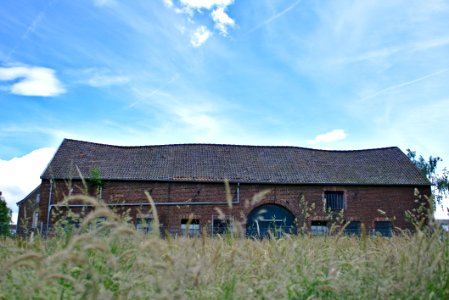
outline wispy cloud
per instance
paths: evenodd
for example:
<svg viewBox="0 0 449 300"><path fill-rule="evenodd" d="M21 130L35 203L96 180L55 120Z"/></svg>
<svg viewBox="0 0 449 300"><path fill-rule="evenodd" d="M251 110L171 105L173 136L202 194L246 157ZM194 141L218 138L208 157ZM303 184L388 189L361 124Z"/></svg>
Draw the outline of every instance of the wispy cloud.
<svg viewBox="0 0 449 300"><path fill-rule="evenodd" d="M258 29L269 24L270 23L281 17L288 12L296 7L302 0L298 0L283 10L266 19L260 23L253 27L249 30L249 33L253 32Z"/></svg>
<svg viewBox="0 0 449 300"><path fill-rule="evenodd" d="M317 136L312 140L308 140L307 143L313 145L321 143L328 143L337 141L345 139L347 135L343 129L336 129L331 131Z"/></svg>
<svg viewBox="0 0 449 300"><path fill-rule="evenodd" d="M199 26L194 32L191 37L190 42L193 47L199 47L203 44L209 39L212 34L205 26Z"/></svg>
<svg viewBox="0 0 449 300"><path fill-rule="evenodd" d="M210 95L204 95L199 91L194 92L181 88L180 91L179 86L170 91L165 91L161 88L157 89L150 89L143 87L134 87L135 98L139 99L139 110L158 111L159 124L159 128L173 132L172 138L180 140L184 139L183 135L187 134L190 138L199 141L210 141L217 137L232 126L228 126L226 111L229 106L228 102L217 99ZM184 100L189 98L189 101Z"/></svg>
<svg viewBox="0 0 449 300"><path fill-rule="evenodd" d="M417 50L418 51L431 49L433 48L445 46L449 44L449 36L444 36L446 37L442 37L428 40L422 41L415 43L412 47L413 50Z"/></svg>
<svg viewBox="0 0 449 300"><path fill-rule="evenodd" d="M65 90L61 83L56 76L53 69L41 67L36 67L23 66L19 67L8 67L0 68L0 81L15 81L10 84L6 83L6 89L11 93L26 96L35 96L50 97L59 95L65 92Z"/></svg>
<svg viewBox="0 0 449 300"><path fill-rule="evenodd" d="M121 74L117 74L110 70L104 69L91 68L80 71L80 75L84 77L81 81L86 84L93 87L103 87L115 85L120 85L128 83L130 80L130 78Z"/></svg>
<svg viewBox="0 0 449 300"><path fill-rule="evenodd" d="M164 5L169 8L172 8L173 6L173 1L171 0L163 0Z"/></svg>
<svg viewBox="0 0 449 300"><path fill-rule="evenodd" d="M378 96L379 95L387 93L401 88L407 86L409 86L432 77L439 75L448 71L449 71L449 68L445 68L447 69L440 70L426 75L421 77L394 85L388 87L377 91L371 94L360 99L359 101L362 102Z"/></svg>
<svg viewBox="0 0 449 300"><path fill-rule="evenodd" d="M101 7L105 6L109 6L115 4L115 0L93 0L95 6Z"/></svg>
<svg viewBox="0 0 449 300"><path fill-rule="evenodd" d="M160 86L151 90L143 92L138 88L131 86L131 90L136 94L138 99L129 105L127 108L131 108L137 105L143 101L140 99L148 99L159 93L163 93L164 89L165 89L179 78L179 74L175 74L175 75L171 77L168 81L165 82Z"/></svg>
<svg viewBox="0 0 449 300"><path fill-rule="evenodd" d="M449 45L449 37L442 37L440 38L427 40L417 41L411 43L394 46L385 47L378 49L360 53L348 57L340 58L333 63L340 64L355 63L369 61L374 61L376 62L382 59L388 59L392 56L399 54L407 53L411 53L419 51L423 51L445 46Z"/></svg>
<svg viewBox="0 0 449 300"><path fill-rule="evenodd" d="M204 131L214 131L218 129L219 125L217 119L213 116L211 111L207 109L203 109L201 106L195 107L191 107L188 105L177 105L173 108L172 113L176 115L183 122L187 125L195 129L199 129Z"/></svg>
<svg viewBox="0 0 449 300"><path fill-rule="evenodd" d="M22 42L28 38L36 29L45 17L47 11L51 5L53 5L54 1L47 1L47 2L44 8L40 10L38 14L33 19L16 43L11 49L7 55L5 61L9 61L11 57L13 57L17 49L21 46Z"/></svg>

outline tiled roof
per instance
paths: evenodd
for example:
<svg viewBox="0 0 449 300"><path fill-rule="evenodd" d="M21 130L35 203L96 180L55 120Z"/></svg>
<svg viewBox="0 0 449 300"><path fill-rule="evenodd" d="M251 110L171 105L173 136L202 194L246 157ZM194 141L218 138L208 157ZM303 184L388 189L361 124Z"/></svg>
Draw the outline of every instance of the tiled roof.
<svg viewBox="0 0 449 300"><path fill-rule="evenodd" d="M41 185L38 185L34 190L30 192L27 196L15 204L17 204L19 206L26 202L27 201L31 201L29 200L35 201L37 194L41 193L40 192L40 189Z"/></svg>
<svg viewBox="0 0 449 300"><path fill-rule="evenodd" d="M282 146L251 146L204 144L189 144L150 146L115 146L65 139L47 168L41 178L70 179L80 178L76 166L86 179L94 168L99 168L103 180L175 181L221 182L226 178L232 182L251 183L304 184L390 185L430 185L427 181L398 147L348 151L331 151Z"/></svg>

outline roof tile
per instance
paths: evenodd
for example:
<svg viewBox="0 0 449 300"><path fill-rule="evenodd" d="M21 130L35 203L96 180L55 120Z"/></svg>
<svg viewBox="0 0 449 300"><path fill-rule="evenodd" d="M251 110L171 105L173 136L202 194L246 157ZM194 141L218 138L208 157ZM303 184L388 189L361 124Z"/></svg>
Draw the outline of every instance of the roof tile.
<svg viewBox="0 0 449 300"><path fill-rule="evenodd" d="M47 168L41 178L76 179L80 177L76 168L78 167L83 177L88 178L93 168L98 168L104 180L187 181L202 181L219 182L226 178L232 182L253 183L302 184L393 185L430 185L427 181L399 148L395 147L363 150L343 151L332 151L282 146L251 146L204 144L187 144L152 146L117 146L65 139Z"/></svg>

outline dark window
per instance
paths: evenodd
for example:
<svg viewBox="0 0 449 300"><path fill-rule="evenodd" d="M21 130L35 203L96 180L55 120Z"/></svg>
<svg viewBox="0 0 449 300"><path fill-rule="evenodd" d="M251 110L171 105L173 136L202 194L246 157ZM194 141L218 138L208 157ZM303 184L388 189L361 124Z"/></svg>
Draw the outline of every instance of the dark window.
<svg viewBox="0 0 449 300"><path fill-rule="evenodd" d="M327 221L311 221L311 234L314 235L327 235L328 233L328 228Z"/></svg>
<svg viewBox="0 0 449 300"><path fill-rule="evenodd" d="M230 219L228 218L222 219L213 217L212 229L212 233L215 234L225 234L231 231L232 227L232 224Z"/></svg>
<svg viewBox="0 0 449 300"><path fill-rule="evenodd" d="M376 221L375 224L375 234L377 234L386 237L391 237L392 235L392 223L389 221Z"/></svg>
<svg viewBox="0 0 449 300"><path fill-rule="evenodd" d="M326 211L330 211L334 212L336 211L340 211L344 209L344 192L331 192L327 191L325 192L326 206Z"/></svg>
<svg viewBox="0 0 449 300"><path fill-rule="evenodd" d="M104 226L104 224L107 220L107 218L105 217L98 217L96 220L96 224L97 228L99 226Z"/></svg>
<svg viewBox="0 0 449 300"><path fill-rule="evenodd" d="M360 236L361 230L361 225L360 221L352 221L346 226L345 230L345 234L350 235L355 235Z"/></svg>
<svg viewBox="0 0 449 300"><path fill-rule="evenodd" d="M138 231L146 234L151 232L151 227L153 219L151 218L136 218L136 224L135 224L137 232Z"/></svg>
<svg viewBox="0 0 449 300"><path fill-rule="evenodd" d="M182 219L181 222L181 234L184 235L195 236L200 235L200 223L198 219Z"/></svg>

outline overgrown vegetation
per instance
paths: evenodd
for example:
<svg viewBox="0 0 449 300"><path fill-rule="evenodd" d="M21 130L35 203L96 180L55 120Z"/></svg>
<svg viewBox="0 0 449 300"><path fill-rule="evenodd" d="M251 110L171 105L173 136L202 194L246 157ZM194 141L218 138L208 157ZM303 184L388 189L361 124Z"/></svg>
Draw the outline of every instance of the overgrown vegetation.
<svg viewBox="0 0 449 300"><path fill-rule="evenodd" d="M11 216L12 212L10 208L7 205L6 201L2 195L1 191L0 194L0 237L5 236L9 236L11 235L10 228Z"/></svg>
<svg viewBox="0 0 449 300"><path fill-rule="evenodd" d="M234 237L230 234L214 237L204 235L195 238L175 237L160 238L156 229L148 236L135 231L131 225L121 220L105 206L86 196L73 197L67 201L76 199L96 205L96 209L84 219L79 228L72 230L60 230L57 236L46 239L36 236L15 240L7 238L0 241L0 299L192 299L428 299L449 299L449 241L446 235L438 230L431 233L419 228L416 234L400 234L389 239L372 236L348 237L340 233L333 236L312 237L308 235L286 236L280 239L257 240ZM106 216L108 221L98 225L95 220Z"/></svg>
<svg viewBox="0 0 449 300"><path fill-rule="evenodd" d="M432 193L435 200L436 204L440 204L444 198L449 196L449 171L447 168L443 168L440 172L437 172L439 162L443 161L443 159L437 156L436 157L430 156L427 160L422 156L417 156L416 152L409 149L407 149L407 156L411 161L425 177L427 177L432 187ZM447 212L449 215L449 208Z"/></svg>

